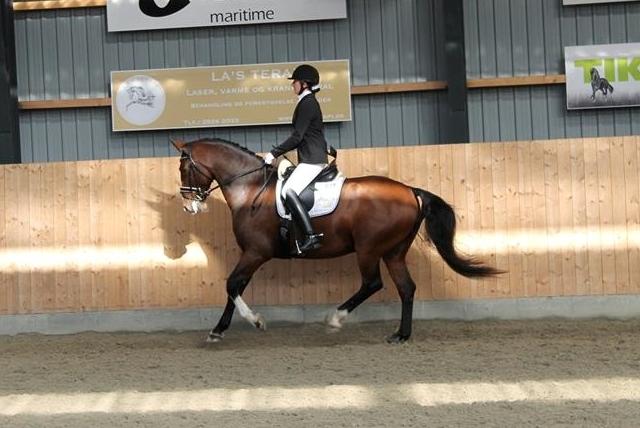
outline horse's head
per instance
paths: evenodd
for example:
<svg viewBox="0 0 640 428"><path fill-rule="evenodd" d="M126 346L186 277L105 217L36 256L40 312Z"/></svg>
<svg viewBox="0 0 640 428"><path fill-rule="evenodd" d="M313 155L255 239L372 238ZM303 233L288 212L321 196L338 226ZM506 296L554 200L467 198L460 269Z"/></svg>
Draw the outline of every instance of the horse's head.
<svg viewBox="0 0 640 428"><path fill-rule="evenodd" d="M600 77L599 74L598 70L594 67L592 67L590 71L590 73L592 81L596 80Z"/></svg>
<svg viewBox="0 0 640 428"><path fill-rule="evenodd" d="M171 141L173 145L181 154L179 171L180 169L181 184L180 191L183 201L183 209L190 214L196 214L207 210L206 200L211 192L211 185L214 179L213 175L207 167L194 158L193 149L191 145L180 140L172 140Z"/></svg>

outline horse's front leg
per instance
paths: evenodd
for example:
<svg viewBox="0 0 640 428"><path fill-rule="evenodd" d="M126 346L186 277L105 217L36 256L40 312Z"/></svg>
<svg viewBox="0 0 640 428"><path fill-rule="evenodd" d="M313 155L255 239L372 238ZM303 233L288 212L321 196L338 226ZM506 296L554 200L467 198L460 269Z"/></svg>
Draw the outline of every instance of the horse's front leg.
<svg viewBox="0 0 640 428"><path fill-rule="evenodd" d="M239 261L227 281L227 286L228 300L222 315L217 325L208 335L207 342L218 342L223 338L224 332L229 328L232 318L234 310L237 306L241 315L257 328L264 330L266 329L266 323L264 319L260 314L254 313L244 301L241 296L255 272L267 259L255 254L244 252L241 256Z"/></svg>

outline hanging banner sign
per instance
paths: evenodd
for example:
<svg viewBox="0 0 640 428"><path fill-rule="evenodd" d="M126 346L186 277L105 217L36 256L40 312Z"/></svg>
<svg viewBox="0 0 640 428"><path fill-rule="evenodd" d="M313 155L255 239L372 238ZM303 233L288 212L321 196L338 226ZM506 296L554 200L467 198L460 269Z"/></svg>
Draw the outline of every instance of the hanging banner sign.
<svg viewBox="0 0 640 428"><path fill-rule="evenodd" d="M113 131L123 131L280 124L290 124L297 99L288 78L299 63L264 64L127 71L112 71L111 76L112 126ZM305 62L316 67L320 73L321 89L315 96L322 107L324 122L351 121L350 73L348 60Z"/></svg>
<svg viewBox="0 0 640 428"><path fill-rule="evenodd" d="M563 5L578 5L589 4L606 3L621 2L626 1L624 2L633 1L639 1L637 0L563 0Z"/></svg>
<svg viewBox="0 0 640 428"><path fill-rule="evenodd" d="M640 106L640 43L629 44L615 44L565 47L565 60L567 109L576 109Z"/></svg>
<svg viewBox="0 0 640 428"><path fill-rule="evenodd" d="M346 19L346 0L189 0L107 0L107 23L108 31L129 31L176 28L237 25L333 19Z"/></svg>

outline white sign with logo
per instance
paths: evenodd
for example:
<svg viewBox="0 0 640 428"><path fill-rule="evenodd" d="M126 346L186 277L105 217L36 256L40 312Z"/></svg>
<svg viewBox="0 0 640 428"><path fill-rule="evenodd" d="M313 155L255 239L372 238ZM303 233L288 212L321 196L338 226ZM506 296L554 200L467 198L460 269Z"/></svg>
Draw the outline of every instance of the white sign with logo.
<svg viewBox="0 0 640 428"><path fill-rule="evenodd" d="M125 118L129 123L140 126L149 124L155 121L163 112L165 108L166 100L165 92L162 86L157 80L145 75L136 75L127 79L118 89L115 97L114 104L121 116Z"/></svg>
<svg viewBox="0 0 640 428"><path fill-rule="evenodd" d="M346 18L346 0L186 0L107 0L107 21L108 31L130 31L174 28L252 24L315 20L336 19Z"/></svg>
<svg viewBox="0 0 640 428"><path fill-rule="evenodd" d="M563 5L580 5L584 4L603 3L621 2L626 1L639 1L637 0L563 0Z"/></svg>
<svg viewBox="0 0 640 428"><path fill-rule="evenodd" d="M572 109L624 107L640 105L640 43L596 45L565 47L565 60L567 108Z"/></svg>

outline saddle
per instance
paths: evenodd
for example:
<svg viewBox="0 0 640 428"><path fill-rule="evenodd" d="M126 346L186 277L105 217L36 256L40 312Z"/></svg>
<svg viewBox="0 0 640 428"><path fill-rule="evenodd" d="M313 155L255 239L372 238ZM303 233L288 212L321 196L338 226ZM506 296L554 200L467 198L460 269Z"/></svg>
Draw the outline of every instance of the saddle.
<svg viewBox="0 0 640 428"><path fill-rule="evenodd" d="M338 204L342 187L346 177L338 171L335 161L333 161L319 173L317 177L303 190L299 196L302 203L309 213L311 218L317 217L329 214L334 211ZM278 167L278 180L276 186L276 204L278 215L282 218L287 219L291 219L291 215L288 213L284 203L284 195L282 195L282 188L290 176L295 166L289 161L285 159L281 161Z"/></svg>
<svg viewBox="0 0 640 428"><path fill-rule="evenodd" d="M299 194L299 199L311 218L327 215L334 211L338 204L341 191L345 178L338 170L334 161L324 168L308 186ZM276 186L276 207L280 220L280 224L278 256L283 258L300 257L297 250L298 240L303 238L304 232L297 223L293 220L284 203L285 195L282 194L282 188L291 175L295 167L289 160L282 160L278 168L278 180Z"/></svg>

